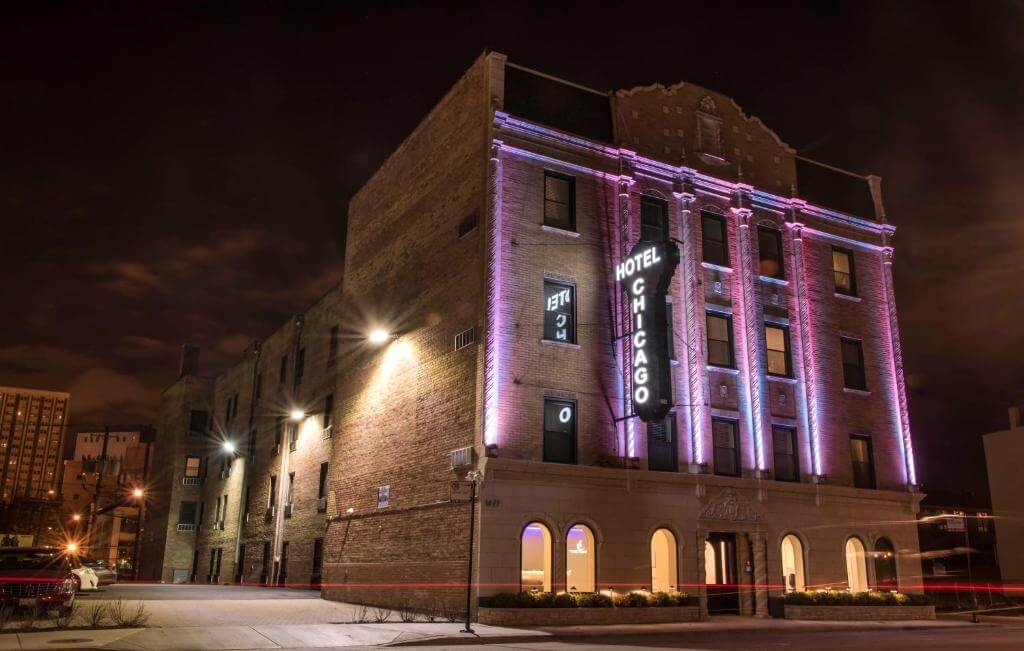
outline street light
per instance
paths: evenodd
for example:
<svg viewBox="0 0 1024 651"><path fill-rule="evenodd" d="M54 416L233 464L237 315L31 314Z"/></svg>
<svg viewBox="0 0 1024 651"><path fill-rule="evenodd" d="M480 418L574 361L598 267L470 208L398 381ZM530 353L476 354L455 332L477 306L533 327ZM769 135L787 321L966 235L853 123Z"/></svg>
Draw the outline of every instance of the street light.
<svg viewBox="0 0 1024 651"><path fill-rule="evenodd" d="M371 331L367 336L369 342L377 345L385 343L388 339L392 338L392 335L384 329L376 328Z"/></svg>
<svg viewBox="0 0 1024 651"><path fill-rule="evenodd" d="M290 413L290 420L293 422L298 422L302 421L305 417L305 411L298 409L293 409Z"/></svg>
<svg viewBox="0 0 1024 651"><path fill-rule="evenodd" d="M132 492L132 496L137 499L143 497L144 493L143 489L139 488L135 488Z"/></svg>
<svg viewBox="0 0 1024 651"><path fill-rule="evenodd" d="M75 513L74 515L73 513L72 519L73 521L78 522L81 520L81 514Z"/></svg>
<svg viewBox="0 0 1024 651"><path fill-rule="evenodd" d="M223 451L228 454L234 454L236 450L236 447L234 443L230 441L224 441L222 445Z"/></svg>

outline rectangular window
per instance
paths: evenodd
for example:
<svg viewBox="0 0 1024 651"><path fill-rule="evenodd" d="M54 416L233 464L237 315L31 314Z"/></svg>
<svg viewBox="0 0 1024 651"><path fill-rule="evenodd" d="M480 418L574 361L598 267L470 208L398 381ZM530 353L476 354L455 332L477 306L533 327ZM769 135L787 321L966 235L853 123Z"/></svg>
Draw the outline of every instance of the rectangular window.
<svg viewBox="0 0 1024 651"><path fill-rule="evenodd" d="M285 419L283 416L279 416L275 419L274 434L274 446L280 446L282 441L283 431L285 423Z"/></svg>
<svg viewBox="0 0 1024 651"><path fill-rule="evenodd" d="M294 472L290 472L288 477L288 481L286 499L286 504L290 505L293 504L294 498L295 474Z"/></svg>
<svg viewBox="0 0 1024 651"><path fill-rule="evenodd" d="M775 480L796 482L800 479L798 463L796 429L780 426L772 426L772 434Z"/></svg>
<svg viewBox="0 0 1024 651"><path fill-rule="evenodd" d="M663 421L649 422L646 427L648 442L648 470L659 471L676 472L678 468L678 458L676 418L674 413L669 413Z"/></svg>
<svg viewBox="0 0 1024 651"><path fill-rule="evenodd" d="M332 426L333 418L333 393L325 395L324 404L324 409L322 423L323 421L323 428L328 428Z"/></svg>
<svg viewBox="0 0 1024 651"><path fill-rule="evenodd" d="M262 373L257 373L255 379L254 394L257 399L261 396L262 384Z"/></svg>
<svg viewBox="0 0 1024 651"><path fill-rule="evenodd" d="M857 296L856 281L854 263L854 257L852 251L836 247L832 248L832 263L835 287L835 292L844 295L853 296Z"/></svg>
<svg viewBox="0 0 1024 651"><path fill-rule="evenodd" d="M254 461L256 453L257 430L254 428L250 430L248 438L248 444L247 455L250 462Z"/></svg>
<svg viewBox="0 0 1024 651"><path fill-rule="evenodd" d="M789 331L788 327L769 324L765 324L765 333L767 360L767 374L777 376L792 377L792 370L790 346Z"/></svg>
<svg viewBox="0 0 1024 651"><path fill-rule="evenodd" d="M866 381L863 357L862 342L854 339L841 338L841 348L843 368L844 386L851 389L866 390Z"/></svg>
<svg viewBox="0 0 1024 651"><path fill-rule="evenodd" d="M701 211L702 227L702 256L704 262L728 268L729 262L727 231L727 223L724 216L707 211Z"/></svg>
<svg viewBox="0 0 1024 651"><path fill-rule="evenodd" d="M301 384L304 374L305 348L298 350L296 361L295 378L294 386L298 387Z"/></svg>
<svg viewBox="0 0 1024 651"><path fill-rule="evenodd" d="M785 277L782 250L782 232L776 228L765 226L758 226L759 275L763 276L781 279Z"/></svg>
<svg viewBox="0 0 1024 651"><path fill-rule="evenodd" d="M641 199L641 241L659 242L667 240L668 232L668 212L667 203L660 199L644 195Z"/></svg>
<svg viewBox="0 0 1024 651"><path fill-rule="evenodd" d="M251 511L251 493L252 493L250 485L246 485L244 489L243 500L243 504L244 512L247 516Z"/></svg>
<svg viewBox="0 0 1024 651"><path fill-rule="evenodd" d="M740 464L738 434L738 423L732 420L712 418L713 451L714 471L715 475L740 476Z"/></svg>
<svg viewBox="0 0 1024 651"><path fill-rule="evenodd" d="M194 456L187 456L184 476L190 478L196 478L200 477L201 461L200 457Z"/></svg>
<svg viewBox="0 0 1024 651"><path fill-rule="evenodd" d="M329 462L323 462L320 466L319 482L318 487L318 498L322 498L326 497Z"/></svg>
<svg viewBox="0 0 1024 651"><path fill-rule="evenodd" d="M190 413L190 435L194 437L205 436L208 434L209 420L209 413L204 410L192 410Z"/></svg>
<svg viewBox="0 0 1024 651"><path fill-rule="evenodd" d="M706 315L707 335L707 360L710 365L728 368L735 368L732 328L732 320L731 316L709 311Z"/></svg>
<svg viewBox="0 0 1024 651"><path fill-rule="evenodd" d="M270 478L268 505L271 507L275 506L277 501L277 478L274 474Z"/></svg>
<svg viewBox="0 0 1024 651"><path fill-rule="evenodd" d="M339 337L339 326L335 325L330 329L328 354L327 358L328 366L333 365L336 360Z"/></svg>
<svg viewBox="0 0 1024 651"><path fill-rule="evenodd" d="M269 581L269 577L271 550L271 544L268 540L263 543L263 548L261 570L260 583L266 583Z"/></svg>
<svg viewBox="0 0 1024 651"><path fill-rule="evenodd" d="M863 435L851 435L850 439L854 486L860 488L875 489L875 476L871 440L869 436Z"/></svg>
<svg viewBox="0 0 1024 651"><path fill-rule="evenodd" d="M575 231L575 178L549 171L544 172L544 225L569 231Z"/></svg>
<svg viewBox="0 0 1024 651"><path fill-rule="evenodd" d="M576 403L572 401L551 399L544 399L544 427L543 460L547 462L565 463L576 464Z"/></svg>
<svg viewBox="0 0 1024 651"><path fill-rule="evenodd" d="M287 355L281 357L279 369L279 382L282 386L286 383L287 377L287 367L288 359Z"/></svg>
<svg viewBox="0 0 1024 651"><path fill-rule="evenodd" d="M194 501L181 501L179 508L179 524L188 524L193 525L197 524L197 503Z"/></svg>
<svg viewBox="0 0 1024 651"><path fill-rule="evenodd" d="M544 340L570 343L576 343L575 310L575 286L554 281L544 280Z"/></svg>
<svg viewBox="0 0 1024 651"><path fill-rule="evenodd" d="M224 419L224 424L226 425L230 423L232 416L232 402L230 398L229 398L226 405Z"/></svg>

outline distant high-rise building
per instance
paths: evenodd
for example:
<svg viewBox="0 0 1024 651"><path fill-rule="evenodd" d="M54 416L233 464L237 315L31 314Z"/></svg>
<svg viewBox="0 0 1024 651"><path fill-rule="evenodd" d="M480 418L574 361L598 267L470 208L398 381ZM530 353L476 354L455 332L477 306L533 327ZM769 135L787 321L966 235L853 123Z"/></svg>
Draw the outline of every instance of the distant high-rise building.
<svg viewBox="0 0 1024 651"><path fill-rule="evenodd" d="M0 386L0 455L4 464L0 473L1 503L8 504L19 498L46 499L55 496L60 482L59 472L64 443L64 435L69 406L69 394L64 392Z"/></svg>

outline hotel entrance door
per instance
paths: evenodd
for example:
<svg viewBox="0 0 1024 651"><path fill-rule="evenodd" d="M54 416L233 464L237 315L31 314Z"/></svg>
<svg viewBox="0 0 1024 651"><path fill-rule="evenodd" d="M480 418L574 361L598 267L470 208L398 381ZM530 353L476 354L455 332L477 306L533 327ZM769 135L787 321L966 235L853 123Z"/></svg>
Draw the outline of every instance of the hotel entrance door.
<svg viewBox="0 0 1024 651"><path fill-rule="evenodd" d="M736 535L732 533L710 533L705 543L705 577L708 612L714 614L739 614L739 585L736 564Z"/></svg>

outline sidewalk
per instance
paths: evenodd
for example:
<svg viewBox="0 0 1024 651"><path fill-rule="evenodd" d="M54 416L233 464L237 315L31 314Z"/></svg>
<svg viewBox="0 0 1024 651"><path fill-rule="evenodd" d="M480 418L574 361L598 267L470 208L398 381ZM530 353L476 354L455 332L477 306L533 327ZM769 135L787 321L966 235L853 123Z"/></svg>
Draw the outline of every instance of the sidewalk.
<svg viewBox="0 0 1024 651"><path fill-rule="evenodd" d="M986 626L959 621L888 622L814 622L736 617L716 617L713 621L669 624L551 627L533 630L473 625L474 634L461 633L462 624L446 623L412 623L216 626L17 633L0 635L0 651L57 648L91 649L96 648L147 651L274 649L438 645L527 642L600 636L661 635L764 630L800 632L929 629L943 629Z"/></svg>

